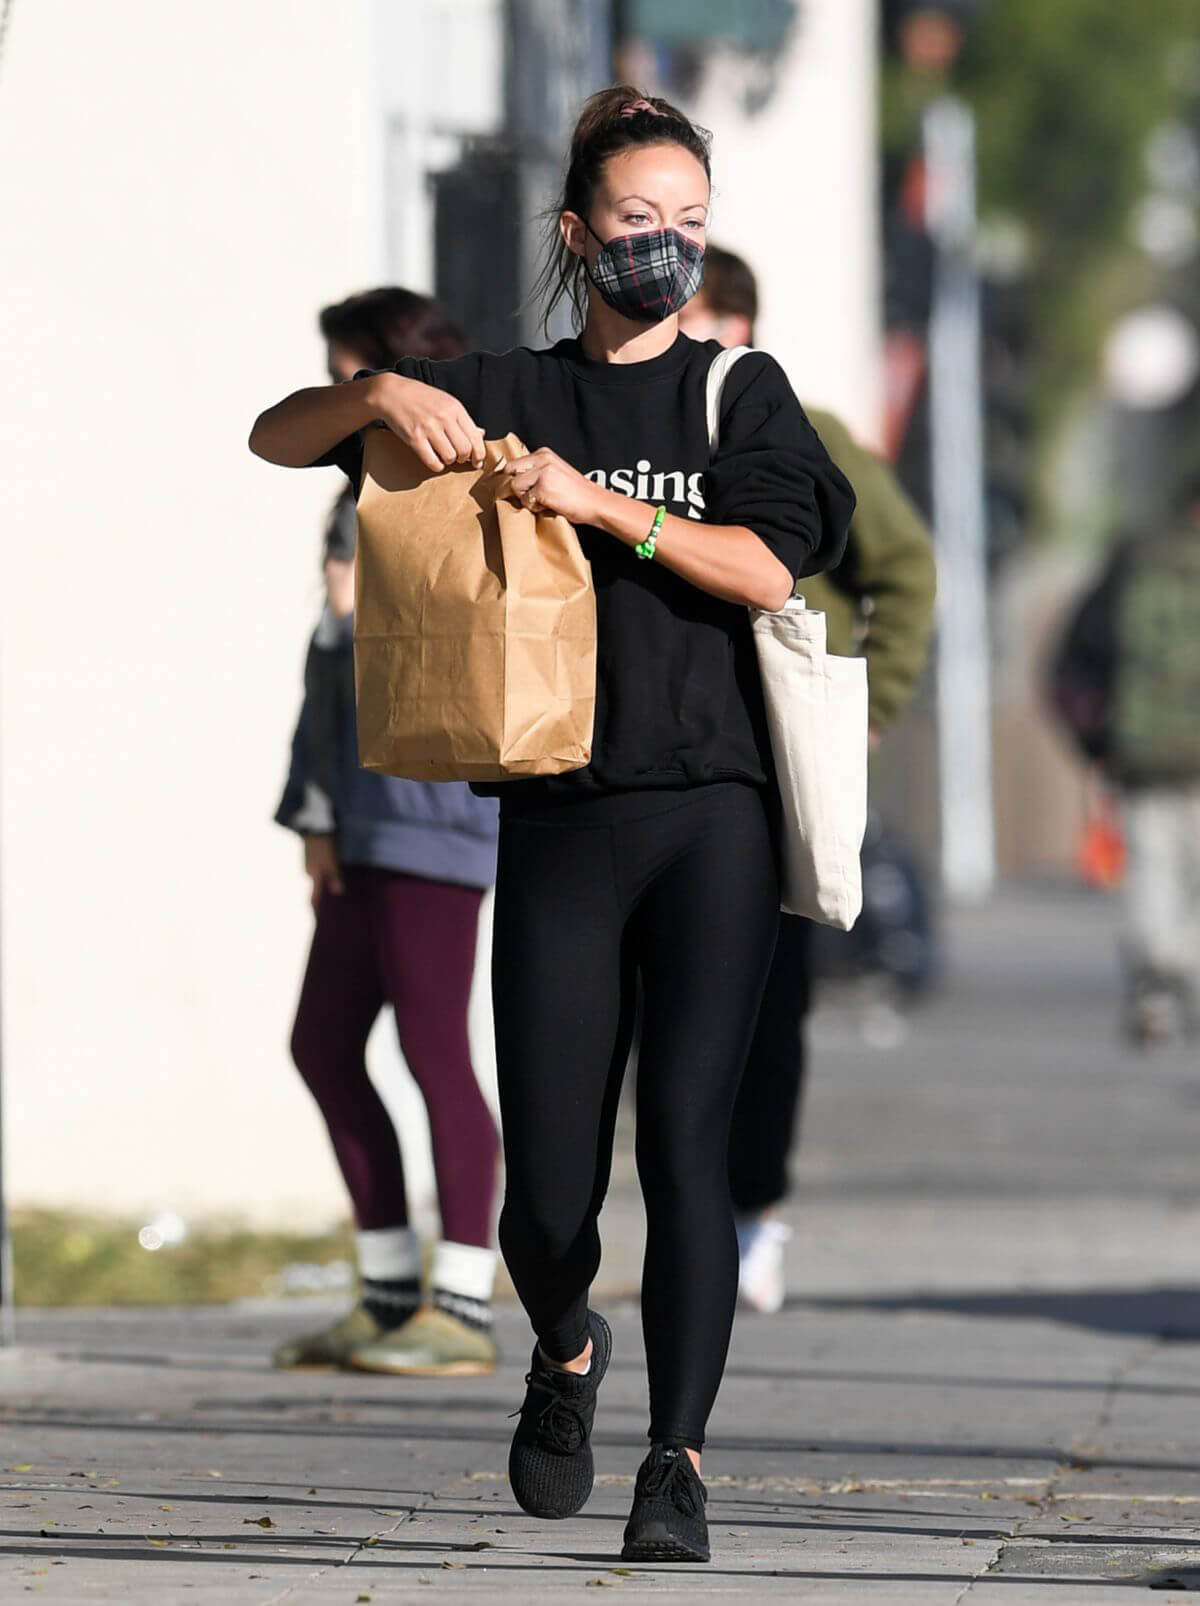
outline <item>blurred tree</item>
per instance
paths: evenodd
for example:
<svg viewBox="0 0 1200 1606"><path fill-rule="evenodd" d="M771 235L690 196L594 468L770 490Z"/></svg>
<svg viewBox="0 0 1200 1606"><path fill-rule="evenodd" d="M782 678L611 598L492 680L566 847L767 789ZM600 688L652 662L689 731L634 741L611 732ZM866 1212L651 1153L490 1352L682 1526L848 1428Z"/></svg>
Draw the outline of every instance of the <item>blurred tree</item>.
<svg viewBox="0 0 1200 1606"><path fill-rule="evenodd" d="M981 214L1008 213L1028 229L1032 266L1031 303L1041 400L1051 402L1093 356L1102 331L1093 294L1095 283L1127 251L1129 217L1145 183L1145 150L1151 130L1180 111L1189 87L1170 66L1200 38L1200 10L1194 0L1153 0L1152 4L1116 5L1107 0L994 0L977 15L955 73L955 88L973 104L978 121ZM888 98L893 105L905 97L893 69Z"/></svg>

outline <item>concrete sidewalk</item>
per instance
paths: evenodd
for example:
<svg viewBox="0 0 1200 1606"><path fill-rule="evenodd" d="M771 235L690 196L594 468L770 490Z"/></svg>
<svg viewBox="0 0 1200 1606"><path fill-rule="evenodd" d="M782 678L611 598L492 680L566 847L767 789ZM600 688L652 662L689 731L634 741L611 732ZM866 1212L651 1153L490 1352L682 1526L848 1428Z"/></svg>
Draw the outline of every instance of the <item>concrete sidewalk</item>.
<svg viewBox="0 0 1200 1606"><path fill-rule="evenodd" d="M865 1047L844 1007L824 1011L790 1256L791 1299L779 1318L740 1318L705 1461L715 1562L709 1567L623 1569L618 1556L647 1409L634 1288L640 1226L626 1160L606 1213L605 1308L617 1342L597 1417L598 1489L580 1519L540 1525L514 1507L502 1475L530 1339L515 1307L500 1311L505 1363L497 1377L451 1383L272 1372L263 1359L272 1343L317 1313L294 1303L179 1312L24 1313L18 1350L0 1363L0 1599L231 1603L556 1599L603 1586L634 1602L677 1594L840 1603L1051 1602L1071 1606L1138 1598L1181 1601L1200 1586L1200 1189L1200 1069L1183 1050L1145 1061L1128 1057L1111 1040L1111 931L1107 906L1090 898L1023 894L956 922L951 983L889 1053Z"/></svg>

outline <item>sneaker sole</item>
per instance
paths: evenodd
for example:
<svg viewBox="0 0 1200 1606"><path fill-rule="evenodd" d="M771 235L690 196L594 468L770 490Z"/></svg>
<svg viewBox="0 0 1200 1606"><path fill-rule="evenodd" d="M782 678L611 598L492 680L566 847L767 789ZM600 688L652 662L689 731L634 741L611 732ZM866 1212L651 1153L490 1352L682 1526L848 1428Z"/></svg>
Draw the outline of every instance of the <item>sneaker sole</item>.
<svg viewBox="0 0 1200 1606"><path fill-rule="evenodd" d="M273 1369L281 1370L328 1373L343 1371L349 1367L349 1361L318 1361L282 1362L272 1360Z"/></svg>
<svg viewBox="0 0 1200 1606"><path fill-rule="evenodd" d="M781 1297L778 1302L770 1301L764 1303L743 1292L739 1292L737 1303L739 1309L763 1316L780 1314L785 1300Z"/></svg>
<svg viewBox="0 0 1200 1606"><path fill-rule="evenodd" d="M698 1550L671 1536L662 1525L653 1525L644 1535L633 1541L628 1541L624 1544L621 1556L622 1561L659 1562L686 1562L709 1563L711 1555L710 1549Z"/></svg>
<svg viewBox="0 0 1200 1606"><path fill-rule="evenodd" d="M386 1365L382 1364L368 1364L355 1360L349 1360L346 1365L353 1370L380 1375L435 1377L493 1375L497 1369L498 1362L464 1361L425 1365L409 1364Z"/></svg>

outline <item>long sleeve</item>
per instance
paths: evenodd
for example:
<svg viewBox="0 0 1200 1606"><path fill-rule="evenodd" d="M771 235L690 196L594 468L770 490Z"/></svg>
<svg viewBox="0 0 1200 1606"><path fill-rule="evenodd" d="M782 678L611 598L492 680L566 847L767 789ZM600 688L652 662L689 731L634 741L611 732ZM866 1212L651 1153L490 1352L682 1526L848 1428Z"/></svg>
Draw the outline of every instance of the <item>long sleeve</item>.
<svg viewBox="0 0 1200 1606"><path fill-rule="evenodd" d="M300 835L332 834L336 827L331 797L313 778L311 767L312 755L312 709L307 696L303 701L291 743L289 770L282 797L274 816L275 822Z"/></svg>
<svg viewBox="0 0 1200 1606"><path fill-rule="evenodd" d="M827 578L835 588L850 596L867 621L863 649L867 662L872 730L882 730L897 717L912 695L926 660L936 592L936 570L930 531L888 466L854 441L846 427L830 415L814 413L814 421L834 459L854 483L858 499L843 561Z"/></svg>
<svg viewBox="0 0 1200 1606"><path fill-rule="evenodd" d="M764 353L754 351L730 369L722 398L719 441L706 476L707 521L750 528L797 579L820 572L840 561L855 503L854 491L812 427L778 363Z"/></svg>

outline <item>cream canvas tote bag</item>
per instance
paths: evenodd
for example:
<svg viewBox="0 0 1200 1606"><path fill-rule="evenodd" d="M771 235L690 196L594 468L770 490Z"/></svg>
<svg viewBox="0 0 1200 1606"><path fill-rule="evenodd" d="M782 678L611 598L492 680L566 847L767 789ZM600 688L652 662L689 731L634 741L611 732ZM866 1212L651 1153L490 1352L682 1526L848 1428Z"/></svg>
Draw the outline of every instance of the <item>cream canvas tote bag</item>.
<svg viewBox="0 0 1200 1606"><path fill-rule="evenodd" d="M844 930L851 929L862 908L861 851L867 815L868 693L865 661L827 653L825 614L808 609L802 596L796 594L780 611L750 610L782 812L781 904L784 911ZM707 417L710 451L718 446L722 389L730 367L752 348L740 347L725 350L712 362L707 381Z"/></svg>

